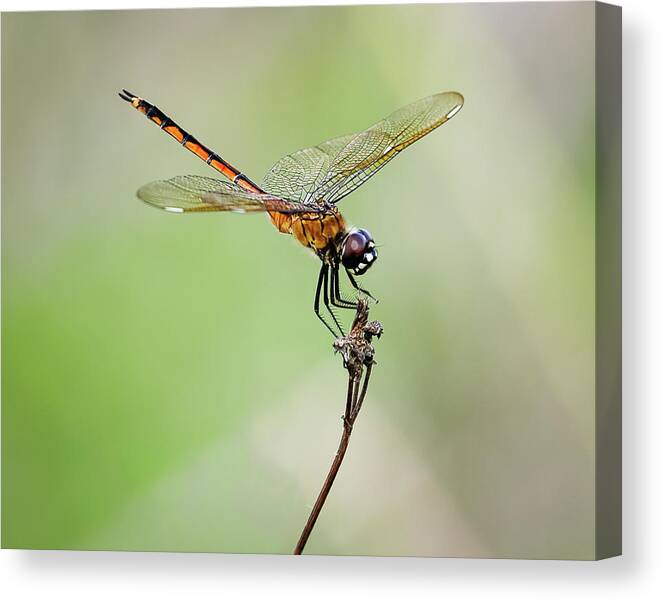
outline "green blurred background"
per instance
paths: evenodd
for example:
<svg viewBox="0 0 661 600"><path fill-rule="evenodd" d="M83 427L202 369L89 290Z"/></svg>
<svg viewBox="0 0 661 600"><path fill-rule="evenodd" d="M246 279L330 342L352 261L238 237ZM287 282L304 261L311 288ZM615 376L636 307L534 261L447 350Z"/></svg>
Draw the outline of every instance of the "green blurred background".
<svg viewBox="0 0 661 600"><path fill-rule="evenodd" d="M368 126L402 105L438 91L459 90L467 102L450 123L412 147L341 205L346 218L374 233L381 259L362 281L381 301L371 313L386 326L371 387L342 470L306 550L311 553L591 558L594 554L594 40L592 3L524 4L2 14L2 542L5 547L286 553L292 550L326 473L340 436L345 378L328 334L311 311L318 262L261 217L220 214L174 216L151 209L135 199L135 190L146 182L181 174L215 174L116 97L123 86L151 101L256 181L283 154Z"/></svg>

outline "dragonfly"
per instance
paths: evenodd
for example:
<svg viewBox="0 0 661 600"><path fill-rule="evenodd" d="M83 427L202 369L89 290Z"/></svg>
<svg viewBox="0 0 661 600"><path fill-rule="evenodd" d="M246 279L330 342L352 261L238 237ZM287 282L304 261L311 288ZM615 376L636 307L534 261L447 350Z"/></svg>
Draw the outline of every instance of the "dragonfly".
<svg viewBox="0 0 661 600"><path fill-rule="evenodd" d="M340 277L342 268L350 283L356 291L376 300L370 292L360 286L356 278L364 275L378 258L376 243L367 229L350 226L337 207L339 202L358 188L407 147L450 120L463 106L464 98L459 92L445 92L432 95L402 107L363 131L334 138L312 147L299 150L278 160L265 175L260 186L182 128L153 104L124 89L119 96L176 140L181 145L226 177L227 181L204 176L185 175L149 183L139 188L136 195L147 204L172 213L215 212L266 213L279 232L292 235L299 243L313 252L321 261L314 297L314 312L334 337L343 336L344 332L335 309L356 309L357 303L341 294Z"/></svg>

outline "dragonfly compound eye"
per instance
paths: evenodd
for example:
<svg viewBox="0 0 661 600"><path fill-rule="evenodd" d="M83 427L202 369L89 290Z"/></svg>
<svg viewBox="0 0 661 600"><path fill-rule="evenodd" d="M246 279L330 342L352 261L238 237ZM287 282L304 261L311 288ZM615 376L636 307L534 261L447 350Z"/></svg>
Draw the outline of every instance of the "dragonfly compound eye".
<svg viewBox="0 0 661 600"><path fill-rule="evenodd" d="M353 231L346 236L342 244L342 264L348 271L355 275L360 275L364 274L377 258L377 251L374 242L370 233L363 229L358 229Z"/></svg>

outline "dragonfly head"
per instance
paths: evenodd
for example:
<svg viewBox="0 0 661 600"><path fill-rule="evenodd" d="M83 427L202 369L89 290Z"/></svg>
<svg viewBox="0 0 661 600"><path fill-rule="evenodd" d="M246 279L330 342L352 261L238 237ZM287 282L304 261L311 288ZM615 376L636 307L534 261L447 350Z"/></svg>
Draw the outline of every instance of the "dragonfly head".
<svg viewBox="0 0 661 600"><path fill-rule="evenodd" d="M341 260L344 267L352 274L358 276L364 274L376 260L378 256L375 244L371 235L366 229L355 229L345 236L342 242L341 249Z"/></svg>

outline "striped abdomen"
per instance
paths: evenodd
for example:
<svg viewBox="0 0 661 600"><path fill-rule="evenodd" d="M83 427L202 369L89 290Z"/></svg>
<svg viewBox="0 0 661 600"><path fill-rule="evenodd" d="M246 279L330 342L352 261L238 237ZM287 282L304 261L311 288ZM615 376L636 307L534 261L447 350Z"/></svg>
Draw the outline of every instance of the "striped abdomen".
<svg viewBox="0 0 661 600"><path fill-rule="evenodd" d="M260 193L264 191L237 169L182 128L156 106L124 89L119 95L123 99L128 102L137 110L171 136L184 147L236 184L247 190Z"/></svg>
<svg viewBox="0 0 661 600"><path fill-rule="evenodd" d="M216 153L204 145L177 124L156 106L124 89L119 96L180 143L184 147L243 189L257 193L266 193L260 187ZM346 223L338 210L333 208L326 212L294 213L269 212L272 222L280 232L293 235L303 246L308 247L319 254L325 252L331 244L346 233ZM206 208L195 208L199 211Z"/></svg>

